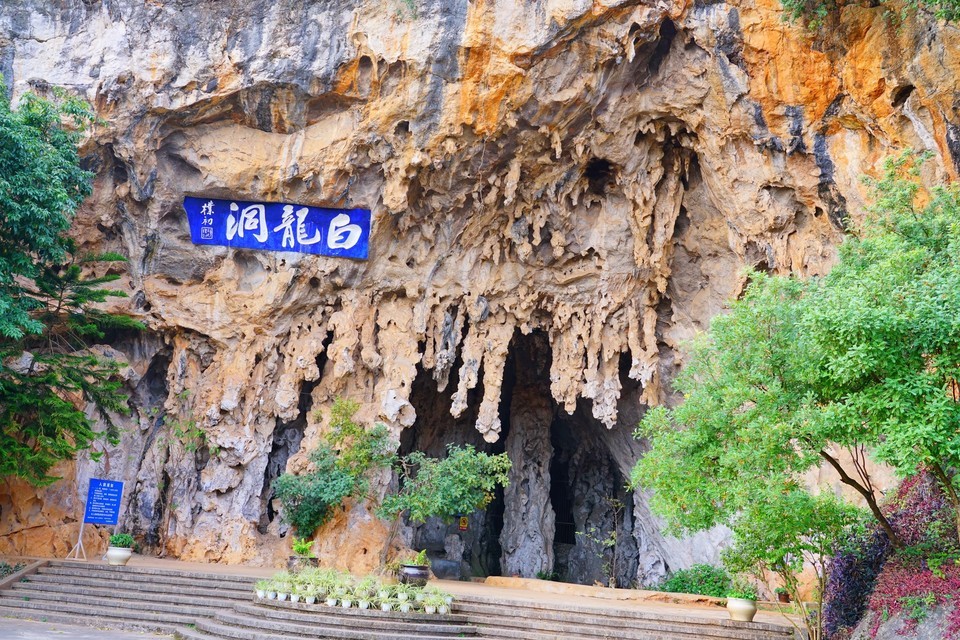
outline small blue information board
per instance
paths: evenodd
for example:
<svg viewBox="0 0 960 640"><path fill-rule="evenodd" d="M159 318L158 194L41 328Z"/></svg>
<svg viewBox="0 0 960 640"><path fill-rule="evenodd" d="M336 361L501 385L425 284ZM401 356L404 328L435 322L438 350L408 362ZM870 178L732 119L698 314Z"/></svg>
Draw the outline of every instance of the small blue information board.
<svg viewBox="0 0 960 640"><path fill-rule="evenodd" d="M264 203L192 197L184 197L183 206L188 218L193 244L212 245L273 251L286 251L365 260L368 256L371 216L368 209L332 209L282 203Z"/></svg>
<svg viewBox="0 0 960 640"><path fill-rule="evenodd" d="M118 522L124 482L116 481L90 478L84 517L84 523L115 526Z"/></svg>

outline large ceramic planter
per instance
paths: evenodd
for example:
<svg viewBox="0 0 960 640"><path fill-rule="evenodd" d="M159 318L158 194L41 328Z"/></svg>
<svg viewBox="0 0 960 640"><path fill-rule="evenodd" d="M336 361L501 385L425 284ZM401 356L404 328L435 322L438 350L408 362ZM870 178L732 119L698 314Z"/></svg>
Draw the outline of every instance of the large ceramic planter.
<svg viewBox="0 0 960 640"><path fill-rule="evenodd" d="M747 622L752 622L757 611L756 603L752 600L740 598L728 598L726 607L730 614L732 620Z"/></svg>
<svg viewBox="0 0 960 640"><path fill-rule="evenodd" d="M427 566L415 565L401 565L398 577L400 582L404 584L421 587L425 586L429 577L429 569Z"/></svg>
<svg viewBox="0 0 960 640"><path fill-rule="evenodd" d="M132 555L132 548L116 547L110 546L107 551L106 556L109 565L118 566L122 566L126 565Z"/></svg>

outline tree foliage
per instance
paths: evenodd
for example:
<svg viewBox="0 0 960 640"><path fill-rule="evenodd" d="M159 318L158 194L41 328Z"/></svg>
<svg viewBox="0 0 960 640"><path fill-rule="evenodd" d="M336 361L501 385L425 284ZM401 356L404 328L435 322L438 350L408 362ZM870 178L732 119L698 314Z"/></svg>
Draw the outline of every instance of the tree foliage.
<svg viewBox="0 0 960 640"><path fill-rule="evenodd" d="M390 467L395 460L395 446L385 425L379 424L368 430L352 419L360 405L351 400L337 398L331 408L330 429L323 441L309 456L312 469L303 475L284 473L273 482L273 489L282 506L282 517L302 536L308 536L328 520L348 496L361 497L369 490L369 473L375 469Z"/></svg>
<svg viewBox="0 0 960 640"><path fill-rule="evenodd" d="M800 479L803 473L824 463L835 469L844 483L859 492L894 547L904 544L878 505L880 495L868 471L867 456L890 464L906 476L928 467L957 509L960 460L960 192L954 185L923 192L917 180L918 159L908 153L887 162L882 178L872 183L875 201L862 225L841 245L838 262L827 276L809 280L753 274L743 297L692 344L688 363L674 383L686 398L677 408L649 410L636 434L651 439L651 449L632 472L632 484L653 489L652 507L677 531L688 532L726 523L734 532L733 564L745 565L748 559L789 576L798 569L799 558L819 555L858 524L856 510L825 496L810 496ZM960 537L960 517L954 535Z"/></svg>
<svg viewBox="0 0 960 640"><path fill-rule="evenodd" d="M403 460L404 471L403 485L399 493L384 498L379 512L383 518L406 511L411 522L424 522L431 517L449 519L458 514L469 514L485 507L493 500L495 488L509 485L508 473L512 465L507 454L492 455L477 451L474 447L449 445L446 458L430 458L422 452L414 452Z"/></svg>
<svg viewBox="0 0 960 640"><path fill-rule="evenodd" d="M121 392L115 363L100 357L86 347L113 329L136 329L142 325L125 316L106 313L96 307L109 297L126 295L104 286L120 277L114 274L88 276L93 263L124 261L124 257L114 254L79 256L71 239L66 236L73 214L91 190L92 174L81 169L76 145L83 129L94 119L86 104L56 91L52 101L27 93L14 110L0 85L0 477L20 477L40 486L58 479L48 473L58 461L72 458L77 452L90 446L99 435L81 405L92 401L107 426L106 436L115 442L118 434L110 413L126 411L126 396Z"/></svg>

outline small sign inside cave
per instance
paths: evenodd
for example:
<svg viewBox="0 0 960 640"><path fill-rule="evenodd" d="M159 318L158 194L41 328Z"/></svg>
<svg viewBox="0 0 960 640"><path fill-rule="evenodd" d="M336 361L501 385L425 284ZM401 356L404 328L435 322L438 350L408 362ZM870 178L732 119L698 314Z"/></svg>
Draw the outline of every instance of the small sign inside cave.
<svg viewBox="0 0 960 640"><path fill-rule="evenodd" d="M332 209L282 203L262 203L191 197L185 197L183 205L188 217L193 244L214 245L272 251L288 251L354 259L366 259L368 255L370 228L370 211L366 209Z"/></svg>

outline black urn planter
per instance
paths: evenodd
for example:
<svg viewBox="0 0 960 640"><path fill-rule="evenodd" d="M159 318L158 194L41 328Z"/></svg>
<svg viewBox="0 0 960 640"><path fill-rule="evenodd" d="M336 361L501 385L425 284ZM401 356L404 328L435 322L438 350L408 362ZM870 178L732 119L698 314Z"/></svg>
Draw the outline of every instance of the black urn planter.
<svg viewBox="0 0 960 640"><path fill-rule="evenodd" d="M293 572L300 571L309 567L319 567L319 559L293 555L288 557L287 567L289 571Z"/></svg>
<svg viewBox="0 0 960 640"><path fill-rule="evenodd" d="M429 577L429 567L421 565L402 565L398 574L398 578L401 583L419 587L425 586Z"/></svg>

